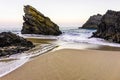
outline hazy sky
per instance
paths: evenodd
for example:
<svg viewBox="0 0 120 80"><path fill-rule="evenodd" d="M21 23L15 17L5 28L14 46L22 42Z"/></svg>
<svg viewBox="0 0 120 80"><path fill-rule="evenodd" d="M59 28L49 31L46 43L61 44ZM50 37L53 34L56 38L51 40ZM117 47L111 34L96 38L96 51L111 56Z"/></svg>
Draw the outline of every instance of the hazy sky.
<svg viewBox="0 0 120 80"><path fill-rule="evenodd" d="M54 22L63 27L64 26L81 26L90 16L98 13L103 14L109 9L115 10L119 11L120 9L120 0L0 0L0 28L9 27L9 26L14 27L21 27L23 22L22 17L24 14L23 10L23 6L28 4L33 6L34 7L46 16L50 17Z"/></svg>

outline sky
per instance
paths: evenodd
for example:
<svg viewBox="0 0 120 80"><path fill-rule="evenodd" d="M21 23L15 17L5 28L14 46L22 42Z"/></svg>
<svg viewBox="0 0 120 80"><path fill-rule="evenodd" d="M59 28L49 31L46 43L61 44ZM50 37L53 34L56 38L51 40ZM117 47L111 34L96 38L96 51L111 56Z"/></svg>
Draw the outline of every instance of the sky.
<svg viewBox="0 0 120 80"><path fill-rule="evenodd" d="M22 16L24 15L23 8L24 5L30 5L34 7L46 16L48 16L53 21L59 25L61 27L78 27L83 25L89 17L98 13L103 14L105 14L107 10L113 10L120 11L120 0L0 0L0 28L22 28L23 19Z"/></svg>

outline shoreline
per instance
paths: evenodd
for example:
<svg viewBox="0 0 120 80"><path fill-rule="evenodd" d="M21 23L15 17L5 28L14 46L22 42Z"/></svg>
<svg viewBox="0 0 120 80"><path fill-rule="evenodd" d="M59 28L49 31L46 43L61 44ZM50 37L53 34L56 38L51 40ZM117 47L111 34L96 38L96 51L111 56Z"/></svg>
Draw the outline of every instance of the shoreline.
<svg viewBox="0 0 120 80"><path fill-rule="evenodd" d="M109 51L120 51L120 47L109 46L105 45L101 45L86 43L70 43L55 39L47 39L33 38L25 38L28 40L33 42L34 43L39 43L43 44L44 43L56 44L60 47L57 48L57 50L64 49L76 49L89 50L96 50ZM61 43L62 43L62 44L61 45ZM56 50L56 49L55 48L55 50Z"/></svg>
<svg viewBox="0 0 120 80"><path fill-rule="evenodd" d="M48 46L48 48L52 48L50 50L48 50L45 48L44 52L42 52L43 55L49 55L50 53L55 53L56 54L57 50L59 54L59 51L63 51L61 53L64 53L64 50L67 50L67 52L69 52L71 54L72 51L71 51L72 49L73 51L85 51L85 53L90 51L90 54L92 50L94 52L95 51L96 53L102 52L102 51L106 53L106 52L112 53L115 52L115 53L117 52L120 51L120 48L116 48L116 47L110 47L110 46L98 46L98 47L95 46L95 47L92 48L87 48L85 49L84 47L83 49L79 49L79 48L77 49L77 48L76 49L71 47L70 47L70 45L67 45L67 47L65 48L65 45L60 45L60 47L58 47L58 45L55 44L57 43L57 40L54 39L37 39L37 38L27 38L28 40L32 41L34 44L36 44L37 46L40 46L40 44L49 44L51 47ZM25 62L26 63L14 69L14 70L11 71L8 71L9 74L7 74L8 75L15 72L13 72L22 67L28 63L35 60L33 59L40 58L40 56L42 56L41 53L39 53L39 51L41 52L41 49L40 48L37 48L37 49L40 49L39 51L36 52L35 53L38 53L38 54L36 54L35 55L34 54L33 55L31 54L31 56L29 56L30 59L27 62ZM28 51L28 53L34 53L34 50L30 50L30 51ZM14 60L15 59L14 57L9 60L12 60L12 59ZM85 45L85 44L79 45L79 46ZM88 45L93 45L93 44L88 44ZM42 48L47 47L45 46ZM58 47L58 48L55 48L55 47ZM46 54L46 53L49 53L49 54ZM28 58L26 55L26 58ZM73 47L75 47L74 45ZM52 50L53 48L54 50ZM9 72L11 72L11 73L9 73ZM3 75L2 77L4 77ZM25 57L23 58L24 59ZM77 52L77 53L79 53ZM73 55L73 56L75 56ZM59 42L59 41L58 41ZM74 44L75 45L75 44ZM77 46L78 46L78 45ZM52 47L53 46L53 47ZM60 47L61 47L61 48ZM55 48L55 49L54 49ZM36 50L36 49L35 49ZM69 50L70 50L70 51ZM81 54L81 53L80 54ZM39 55L40 55L40 56ZM4 60L3 60L4 61ZM73 62L74 63L74 62ZM6 76L6 75L5 76Z"/></svg>
<svg viewBox="0 0 120 80"><path fill-rule="evenodd" d="M33 60L28 62L22 66L10 73L5 76L1 77L0 79L3 80L27 80L25 79L32 80L80 80L78 79L83 80L119 80L120 78L120 77L118 74L120 71L120 70L118 70L120 66L119 59L120 61L120 56L119 51L109 51L91 50L85 50L67 49L61 49L63 50L59 50L52 52L48 52L48 53L37 57Z"/></svg>
<svg viewBox="0 0 120 80"><path fill-rule="evenodd" d="M38 45L34 48L31 50L27 51L23 53L11 55L10 57L2 58L0 60L1 63L0 64L1 69L0 70L0 78L10 73L11 72L12 72L18 68L22 66L26 63L32 60L38 56L39 56L48 52L49 51L50 51L56 47L57 47L57 45L51 44L40 44ZM6 67L3 66L4 64L5 66Z"/></svg>
<svg viewBox="0 0 120 80"><path fill-rule="evenodd" d="M45 39L33 38L25 38L28 40L33 42L34 43L50 43L56 41L58 39Z"/></svg>

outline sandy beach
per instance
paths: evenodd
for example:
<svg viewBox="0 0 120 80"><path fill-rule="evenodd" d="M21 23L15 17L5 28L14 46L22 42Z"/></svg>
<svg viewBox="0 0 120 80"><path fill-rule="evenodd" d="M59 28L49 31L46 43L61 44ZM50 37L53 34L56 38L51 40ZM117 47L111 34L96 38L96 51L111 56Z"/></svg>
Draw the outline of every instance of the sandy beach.
<svg viewBox="0 0 120 80"><path fill-rule="evenodd" d="M0 24L0 80L120 80L120 4L120 0L111 1L105 0L96 0L92 1L88 0L48 0L14 0L14 2L6 2L10 0L0 0L1 7Z"/></svg>
<svg viewBox="0 0 120 80"><path fill-rule="evenodd" d="M120 69L120 52L108 51L90 50L82 50L68 49L64 49L62 50L55 51L53 52L49 52L38 57L12 72L5 76L1 78L0 79L1 80L120 80L120 75L119 77Z"/></svg>

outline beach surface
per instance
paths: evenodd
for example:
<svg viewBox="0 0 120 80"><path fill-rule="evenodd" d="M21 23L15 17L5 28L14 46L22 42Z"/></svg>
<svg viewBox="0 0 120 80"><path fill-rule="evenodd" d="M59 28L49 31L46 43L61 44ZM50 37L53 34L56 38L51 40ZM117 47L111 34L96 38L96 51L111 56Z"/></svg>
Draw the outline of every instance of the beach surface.
<svg viewBox="0 0 120 80"><path fill-rule="evenodd" d="M84 50L66 49L61 49L63 50L58 50L53 52L49 52L39 56L40 57L37 57L31 61L28 62L21 67L12 72L7 75L0 78L0 80L120 80L120 52L118 51L108 51L90 50Z"/></svg>

